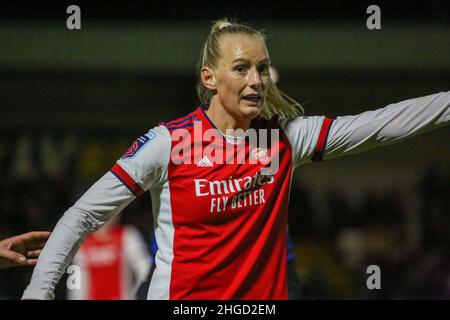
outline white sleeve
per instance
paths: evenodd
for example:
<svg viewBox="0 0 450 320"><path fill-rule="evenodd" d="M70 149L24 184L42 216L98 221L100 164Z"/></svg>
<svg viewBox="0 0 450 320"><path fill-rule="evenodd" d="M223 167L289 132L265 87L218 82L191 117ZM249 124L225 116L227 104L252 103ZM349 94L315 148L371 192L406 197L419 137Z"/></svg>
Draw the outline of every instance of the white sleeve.
<svg viewBox="0 0 450 320"><path fill-rule="evenodd" d="M303 116L292 119L283 119L279 120L279 124L283 131L285 133L292 148L293 158L293 165L296 167L302 164L312 161L314 156L316 153L316 148L321 132L325 130L323 124L326 123L330 119L323 116Z"/></svg>
<svg viewBox="0 0 450 320"><path fill-rule="evenodd" d="M325 149L323 155L323 159L328 159L344 155L351 154L363 151L379 146L388 145L431 130L446 125L450 124L450 92L442 92L426 96L394 103L379 109L365 112L359 115L338 117L332 122L329 131Z"/></svg>
<svg viewBox="0 0 450 320"><path fill-rule="evenodd" d="M124 240L125 252L127 264L130 268L135 276L135 281L132 288L130 297L134 298L139 287L147 278L152 262L147 245L142 236L136 228L132 226L127 226L125 230L125 236Z"/></svg>
<svg viewBox="0 0 450 320"><path fill-rule="evenodd" d="M56 285L59 281L66 269L73 259L76 253L88 234L98 229L113 216L118 213L128 205L135 197L131 191L126 187L109 171L100 179L70 208L65 213L58 222L39 257L37 265L34 269L30 283L23 295L22 299L54 299L54 290Z"/></svg>
<svg viewBox="0 0 450 320"><path fill-rule="evenodd" d="M115 167L120 169L120 177L113 169L96 182L72 207L68 209L58 222L43 250L34 269L30 283L23 295L22 299L54 299L54 289L71 261L88 234L98 229L112 217L121 211L135 198L138 188L147 188L158 180L158 173L164 162L168 162L170 150L170 135L166 134L157 134L150 140L154 140L154 146L150 148L150 141L134 149L135 143L122 159L118 161ZM120 162L121 167L117 167ZM130 182L132 178L136 179Z"/></svg>

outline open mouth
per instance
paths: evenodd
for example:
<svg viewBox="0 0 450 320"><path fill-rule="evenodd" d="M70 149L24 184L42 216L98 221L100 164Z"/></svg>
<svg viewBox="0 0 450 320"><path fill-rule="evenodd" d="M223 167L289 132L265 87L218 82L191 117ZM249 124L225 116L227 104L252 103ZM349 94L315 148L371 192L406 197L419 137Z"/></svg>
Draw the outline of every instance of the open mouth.
<svg viewBox="0 0 450 320"><path fill-rule="evenodd" d="M254 104L259 104L257 103L261 100L261 96L257 94L252 94L250 95L246 95L242 97L242 99L250 102Z"/></svg>

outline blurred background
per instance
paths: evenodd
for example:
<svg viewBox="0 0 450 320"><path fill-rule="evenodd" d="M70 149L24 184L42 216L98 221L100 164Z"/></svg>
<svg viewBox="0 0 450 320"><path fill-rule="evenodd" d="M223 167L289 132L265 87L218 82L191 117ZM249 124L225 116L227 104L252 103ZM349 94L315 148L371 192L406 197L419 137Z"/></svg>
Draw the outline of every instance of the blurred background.
<svg viewBox="0 0 450 320"><path fill-rule="evenodd" d="M326 115L330 117L353 114L385 106L390 103L450 89L450 3L445 0L425 1L371 1L347 2L298 1L294 4L275 1L270 5L255 1L216 3L212 1L141 1L114 3L104 1L43 3L5 2L0 3L0 201L0 239L32 230L51 230L64 212L95 181L103 175L128 148L132 141L160 122L184 115L200 105L195 93L196 69L201 47L212 21L227 16L265 30L271 61L280 74L279 87L304 105L307 115ZM446 127L411 139L405 142L360 154L297 168L293 181L289 217L289 229L294 245L296 271L300 282L301 297L305 299L398 299L406 298L450 299L450 161L449 138L450 128ZM153 223L148 191L123 211L122 223L136 226L149 245ZM19 299L30 279L32 268L0 269L0 299ZM77 4L81 10L81 30L67 30L67 6ZM381 30L368 30L366 8L377 3L381 10ZM377 264L381 270L381 290L368 290L366 267ZM64 278L57 289L57 299L66 299Z"/></svg>

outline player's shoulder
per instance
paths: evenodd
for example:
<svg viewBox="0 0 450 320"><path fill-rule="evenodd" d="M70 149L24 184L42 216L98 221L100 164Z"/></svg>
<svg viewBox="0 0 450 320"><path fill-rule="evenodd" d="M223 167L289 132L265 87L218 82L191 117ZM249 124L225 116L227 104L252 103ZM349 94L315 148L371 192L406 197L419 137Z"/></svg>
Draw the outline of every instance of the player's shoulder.
<svg viewBox="0 0 450 320"><path fill-rule="evenodd" d="M153 150L156 148L163 148L165 144L170 143L170 134L164 126L159 125L154 127L144 134L139 137L134 141L126 152L122 155L122 160L127 160L136 158L140 154L146 151L151 144Z"/></svg>
<svg viewBox="0 0 450 320"><path fill-rule="evenodd" d="M177 118L166 122L163 122L159 123L159 126L164 127L167 131L169 134L178 129L185 129L189 130L194 127L193 126L196 121L200 121L197 110L195 110L185 115Z"/></svg>
<svg viewBox="0 0 450 320"><path fill-rule="evenodd" d="M140 171L146 172L148 170L152 170L167 164L170 157L172 142L172 135L174 130L193 127L193 123L198 120L197 113L198 112L194 111L186 115L167 122L161 122L157 125L141 136L137 138L119 160L120 165L128 166L133 166L138 165Z"/></svg>
<svg viewBox="0 0 450 320"><path fill-rule="evenodd" d="M312 122L321 122L325 116L304 116L304 115L291 118L283 118L278 115L275 115L268 119L260 117L258 117L252 120L252 126L256 128L279 128L283 129L291 125L299 125L306 124Z"/></svg>
<svg viewBox="0 0 450 320"><path fill-rule="evenodd" d="M293 129L297 130L304 129L310 129L312 125L313 126L320 126L325 118L325 116L307 116L304 115L292 118L288 118L278 119L277 123L283 130L288 131L292 130Z"/></svg>

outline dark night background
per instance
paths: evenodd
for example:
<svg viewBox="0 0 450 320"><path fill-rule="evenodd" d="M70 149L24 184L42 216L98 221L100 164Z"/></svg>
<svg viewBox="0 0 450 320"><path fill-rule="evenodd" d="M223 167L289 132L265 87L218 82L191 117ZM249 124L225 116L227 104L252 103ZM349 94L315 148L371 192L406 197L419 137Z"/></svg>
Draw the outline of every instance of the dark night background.
<svg viewBox="0 0 450 320"><path fill-rule="evenodd" d="M450 2L436 1L298 1L294 2L228 1L121 1L36 2L10 1L0 3L0 200L0 239L32 230L51 230L65 210L97 179L114 164L133 140L157 124L188 113L200 103L195 94L197 60L212 21L226 16L265 30L272 62L280 74L279 88L304 105L307 115L326 115L331 117L362 112L402 100L450 90ZM296 266L305 299L398 299L405 298L450 299L450 209L449 127L409 139L405 142L360 154L298 168L294 176L289 215L289 230L295 242ZM0 269L0 299L19 299L30 278L32 268ZM148 192L124 210L122 222L135 225L149 241L152 227L150 200ZM380 265L382 275L382 290L369 291L366 287L366 267L372 264ZM66 7L76 3L81 9L81 30L69 31L66 27ZM375 3L381 7L381 30L368 30L366 7ZM66 298L62 281L56 294L58 299Z"/></svg>

